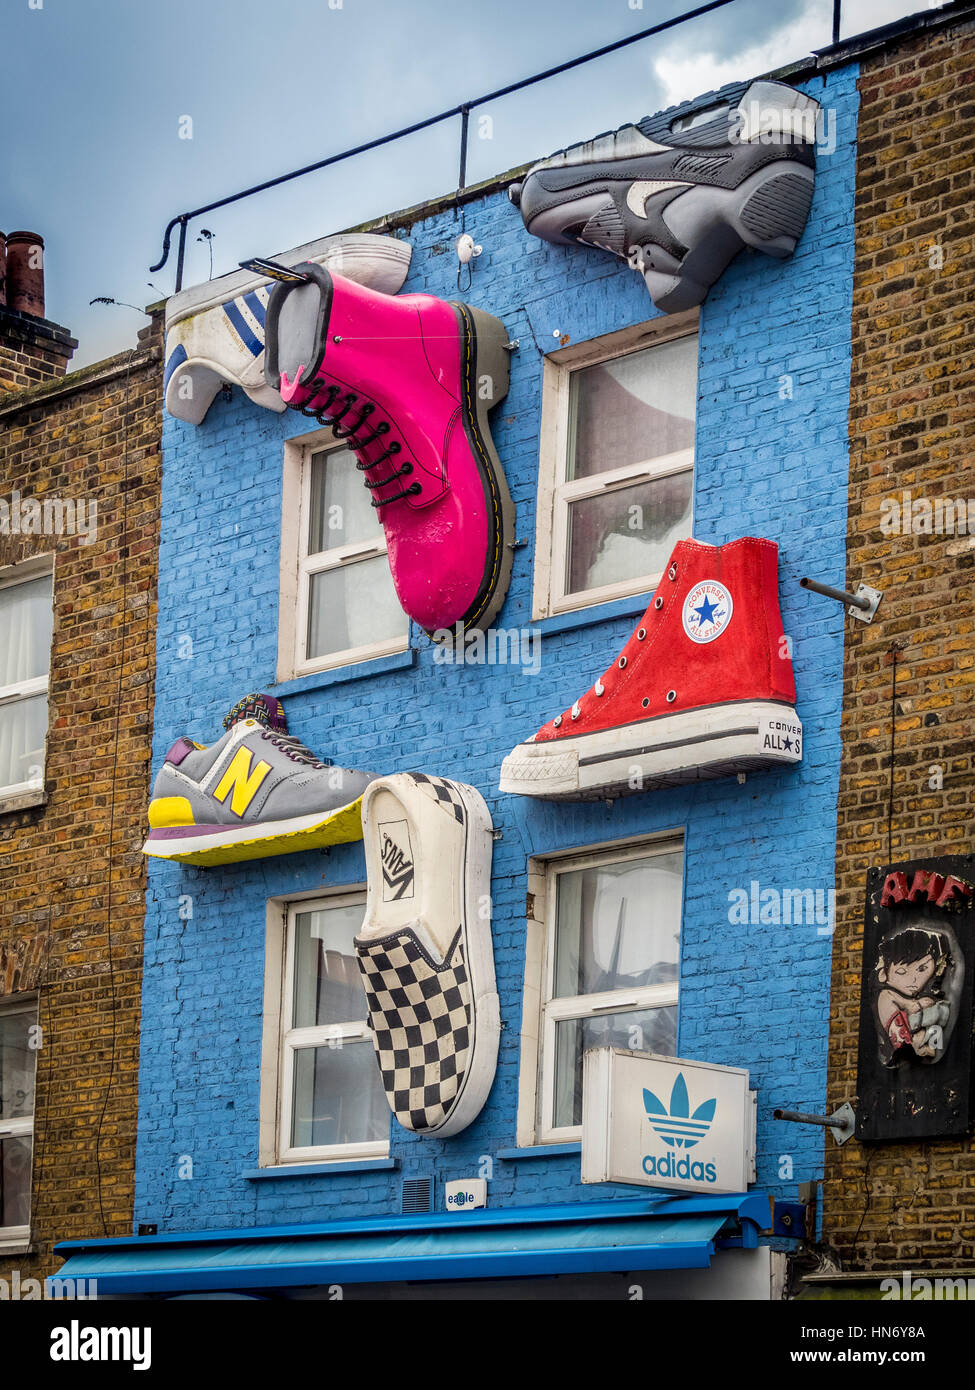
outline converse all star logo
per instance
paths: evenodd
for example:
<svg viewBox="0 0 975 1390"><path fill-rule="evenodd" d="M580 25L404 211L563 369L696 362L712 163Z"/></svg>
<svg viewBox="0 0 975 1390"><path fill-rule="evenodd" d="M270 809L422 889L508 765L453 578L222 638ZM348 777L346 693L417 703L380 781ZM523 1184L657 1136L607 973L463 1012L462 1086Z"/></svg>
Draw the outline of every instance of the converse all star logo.
<svg viewBox="0 0 975 1390"><path fill-rule="evenodd" d="M379 824L383 880L383 901L394 901L413 897L414 877L414 858L406 819Z"/></svg>
<svg viewBox="0 0 975 1390"><path fill-rule="evenodd" d="M682 612L682 621L685 632L692 641L699 644L709 643L719 637L725 630L730 622L733 610L733 602L730 592L718 581L704 580L695 585L685 599Z"/></svg>

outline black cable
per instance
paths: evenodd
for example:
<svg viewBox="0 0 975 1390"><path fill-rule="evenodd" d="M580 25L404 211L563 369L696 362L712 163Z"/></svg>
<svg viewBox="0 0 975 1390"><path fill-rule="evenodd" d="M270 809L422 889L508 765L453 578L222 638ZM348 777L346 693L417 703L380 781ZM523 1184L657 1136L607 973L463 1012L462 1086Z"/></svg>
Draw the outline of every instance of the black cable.
<svg viewBox="0 0 975 1390"><path fill-rule="evenodd" d="M529 328L533 341L535 347L540 357L545 358L546 354L540 345L528 310L527 305L523 304L516 307L515 312L523 312Z"/></svg>
<svg viewBox="0 0 975 1390"><path fill-rule="evenodd" d="M855 1260L858 1243L865 1218L871 1207L873 1193L868 1181L870 1169L876 1150L871 1148L868 1152L864 1168L863 1179L866 1195L866 1202L852 1243L850 1259Z"/></svg>
<svg viewBox="0 0 975 1390"><path fill-rule="evenodd" d="M890 758L888 809L888 852L887 861L889 865L892 861L892 827L894 795L895 739L897 662L899 649L895 644L892 648L892 680L891 703Z"/></svg>

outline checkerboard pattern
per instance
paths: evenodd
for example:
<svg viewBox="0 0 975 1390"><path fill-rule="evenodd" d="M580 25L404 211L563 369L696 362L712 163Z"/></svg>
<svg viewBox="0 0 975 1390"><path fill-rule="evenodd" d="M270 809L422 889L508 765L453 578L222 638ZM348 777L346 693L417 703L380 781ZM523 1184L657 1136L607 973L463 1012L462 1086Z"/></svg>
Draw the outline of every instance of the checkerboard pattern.
<svg viewBox="0 0 975 1390"><path fill-rule="evenodd" d="M387 1099L399 1124L418 1133L433 1131L445 1123L462 1090L472 1044L471 995L460 927L442 965L436 965L408 927L379 940L355 945L369 1008L369 1021Z"/></svg>
<svg viewBox="0 0 975 1390"><path fill-rule="evenodd" d="M450 809L459 823L465 824L465 808L456 784L452 782L419 773L408 773L407 775L415 782L418 787L439 802L445 810Z"/></svg>

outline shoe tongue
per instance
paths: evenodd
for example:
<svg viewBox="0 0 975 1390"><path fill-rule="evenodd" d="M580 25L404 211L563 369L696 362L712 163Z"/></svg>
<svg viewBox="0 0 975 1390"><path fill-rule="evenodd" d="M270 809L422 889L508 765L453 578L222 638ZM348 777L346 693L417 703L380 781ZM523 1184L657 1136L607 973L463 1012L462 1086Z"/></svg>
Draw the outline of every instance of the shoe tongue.
<svg viewBox="0 0 975 1390"><path fill-rule="evenodd" d="M276 697L261 693L255 693L246 696L235 704L223 720L224 729L229 730L242 720L253 719L268 729L284 734L288 732L286 719L282 704Z"/></svg>

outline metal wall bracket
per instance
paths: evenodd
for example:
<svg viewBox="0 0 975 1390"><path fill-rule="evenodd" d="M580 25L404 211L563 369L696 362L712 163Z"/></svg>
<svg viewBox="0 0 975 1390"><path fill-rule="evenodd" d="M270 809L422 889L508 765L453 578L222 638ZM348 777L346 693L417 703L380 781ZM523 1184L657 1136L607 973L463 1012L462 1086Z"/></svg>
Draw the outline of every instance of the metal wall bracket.
<svg viewBox="0 0 975 1390"><path fill-rule="evenodd" d="M855 594L830 586L808 577L802 577L799 582L801 587L843 603L846 607L849 615L864 623L870 623L876 613L884 593L863 583L859 584Z"/></svg>
<svg viewBox="0 0 975 1390"><path fill-rule="evenodd" d="M854 1135L855 1112L850 1102L845 1102L829 1116L821 1116L789 1110L777 1109L773 1111L773 1118L803 1124L810 1124L831 1129L836 1145L842 1145Z"/></svg>
<svg viewBox="0 0 975 1390"><path fill-rule="evenodd" d="M865 623L870 623L876 613L883 595L882 591L877 590L865 584L859 583L856 593L856 598L862 602L848 606L848 614L859 621ZM866 600L866 606L862 603Z"/></svg>

